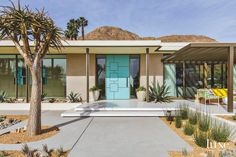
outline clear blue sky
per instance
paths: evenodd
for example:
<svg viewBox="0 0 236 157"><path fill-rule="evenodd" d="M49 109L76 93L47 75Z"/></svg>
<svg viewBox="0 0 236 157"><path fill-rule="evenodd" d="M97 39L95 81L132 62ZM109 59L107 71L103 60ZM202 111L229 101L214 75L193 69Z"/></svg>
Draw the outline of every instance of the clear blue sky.
<svg viewBox="0 0 236 157"><path fill-rule="evenodd" d="M111 26L116 26L138 34L141 36L158 36L174 34L189 34L206 35L216 39L219 41L236 41L236 0L21 0L22 3L27 4L33 9L36 8L45 8L51 17L55 20L57 25L65 30L67 21L71 18L76 18L83 16L89 20L89 25L86 30L86 32L90 31L97 27L106 25ZM1 0L0 5L4 5L9 4L9 0Z"/></svg>

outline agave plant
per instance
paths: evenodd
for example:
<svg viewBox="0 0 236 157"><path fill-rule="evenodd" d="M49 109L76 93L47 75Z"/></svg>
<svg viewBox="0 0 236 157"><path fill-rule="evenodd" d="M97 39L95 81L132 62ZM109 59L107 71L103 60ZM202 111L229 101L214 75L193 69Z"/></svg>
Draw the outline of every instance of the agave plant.
<svg viewBox="0 0 236 157"><path fill-rule="evenodd" d="M70 95L69 93L68 98L71 103L80 102L82 101L82 99L79 93L70 92Z"/></svg>
<svg viewBox="0 0 236 157"><path fill-rule="evenodd" d="M7 93L4 91L3 90L0 94L0 101L1 103L6 101L7 97Z"/></svg>
<svg viewBox="0 0 236 157"><path fill-rule="evenodd" d="M156 102L171 102L171 97L169 95L169 86L168 86L164 83L165 84L161 85L157 82L156 84L152 83L152 86L149 87L149 90L150 98Z"/></svg>

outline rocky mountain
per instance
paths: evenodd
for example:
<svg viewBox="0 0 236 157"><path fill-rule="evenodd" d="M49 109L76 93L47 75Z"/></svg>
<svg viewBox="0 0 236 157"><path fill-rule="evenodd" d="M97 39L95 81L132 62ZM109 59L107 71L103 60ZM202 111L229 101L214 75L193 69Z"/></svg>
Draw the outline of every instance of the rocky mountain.
<svg viewBox="0 0 236 157"><path fill-rule="evenodd" d="M216 42L216 40L212 38L202 35L172 35L157 37L141 37L138 35L134 33L122 29L117 27L107 26L101 26L103 27L99 27L94 30L90 32L85 35L85 40L160 40L164 42Z"/></svg>

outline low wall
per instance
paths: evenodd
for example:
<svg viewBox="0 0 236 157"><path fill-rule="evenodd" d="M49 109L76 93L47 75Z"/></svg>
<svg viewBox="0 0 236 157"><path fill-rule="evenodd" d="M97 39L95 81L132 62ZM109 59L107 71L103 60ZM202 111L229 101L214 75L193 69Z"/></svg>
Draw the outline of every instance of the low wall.
<svg viewBox="0 0 236 157"><path fill-rule="evenodd" d="M76 107L77 106L81 105L81 103L42 103L41 108L42 106L42 110L69 110ZM0 103L0 110L29 110L30 106L29 103Z"/></svg>

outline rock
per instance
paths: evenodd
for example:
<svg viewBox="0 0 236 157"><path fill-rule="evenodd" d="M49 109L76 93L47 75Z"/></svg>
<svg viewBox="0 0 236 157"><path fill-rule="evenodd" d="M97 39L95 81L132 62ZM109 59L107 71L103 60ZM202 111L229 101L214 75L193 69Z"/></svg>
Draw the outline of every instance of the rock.
<svg viewBox="0 0 236 157"><path fill-rule="evenodd" d="M207 157L207 153L200 153L199 155L202 157Z"/></svg>
<svg viewBox="0 0 236 157"><path fill-rule="evenodd" d="M38 150L35 152L35 156L36 155L39 157L50 157L50 155L46 152L42 150Z"/></svg>

